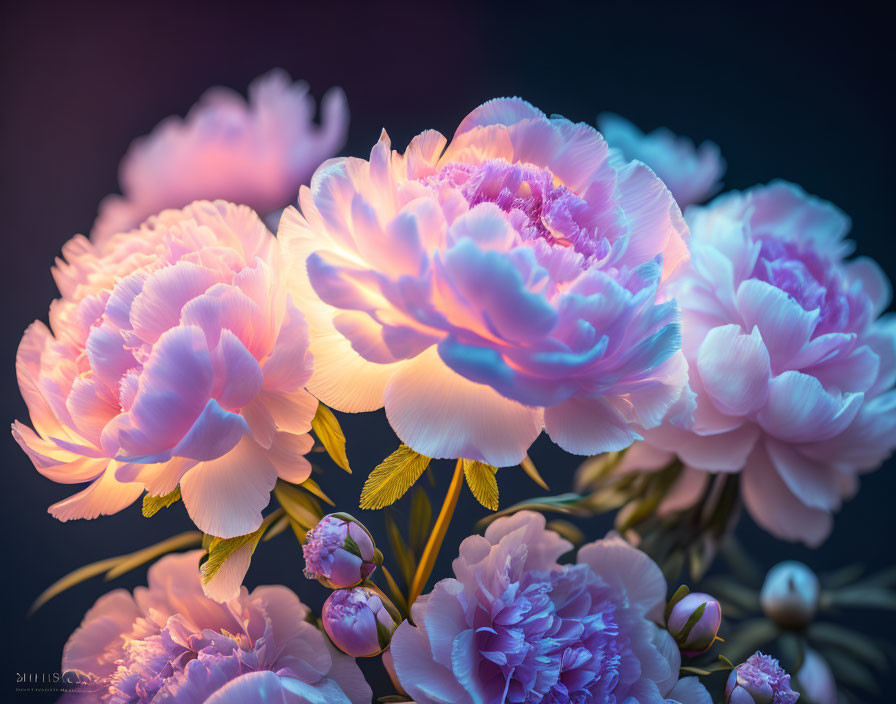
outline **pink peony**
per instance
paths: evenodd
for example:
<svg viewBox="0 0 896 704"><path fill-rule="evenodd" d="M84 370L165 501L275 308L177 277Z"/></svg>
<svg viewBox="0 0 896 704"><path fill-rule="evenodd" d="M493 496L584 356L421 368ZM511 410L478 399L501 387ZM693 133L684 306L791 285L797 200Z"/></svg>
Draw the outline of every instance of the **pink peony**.
<svg viewBox="0 0 896 704"><path fill-rule="evenodd" d="M891 316L878 317L891 301L890 283L874 262L866 258L845 260L853 245L844 239L850 221L840 210L791 184L779 182L721 196L705 207L688 209L693 259L673 288L683 310L683 347L697 404L692 423L686 430L671 422L645 433L648 444L632 449L626 463L643 468L659 466L675 452L685 465L685 472L672 493L680 506L699 497L710 472L740 472L742 493L747 508L758 523L778 537L817 545L830 533L833 511L857 489L857 474L877 468L896 446L896 320Z"/></svg>
<svg viewBox="0 0 896 704"><path fill-rule="evenodd" d="M332 160L323 165L300 195L301 214L291 207L284 215L278 235L290 252L294 295L309 299L307 310L317 368L309 388L325 403L345 412L369 411L382 407L402 441L425 456L440 458L466 457L501 467L518 463L543 427L562 448L580 455L622 449L639 437L637 428L654 426L680 394L686 379L686 365L679 353L678 311L662 291L662 283L686 258L686 228L671 194L647 167L615 158L594 128L545 115L521 99L486 102L464 119L450 144L437 132L427 131L414 138L404 154L392 152L385 131L367 161L352 158Z"/></svg>
<svg viewBox="0 0 896 704"><path fill-rule="evenodd" d="M612 113L602 113L598 118L598 126L611 148L618 149L626 159L642 161L656 173L668 187L683 210L691 204L703 202L721 189L721 178L725 171L726 164L717 145L711 141L702 142L698 148L690 138L677 136L666 128L660 128L645 134L625 118Z"/></svg>
<svg viewBox="0 0 896 704"><path fill-rule="evenodd" d="M312 370L306 323L281 282L280 246L252 209L219 201L194 203L181 211L165 211L133 232L115 235L96 243L78 235L67 243L53 273L62 296L50 306L50 329L36 321L27 330L18 349L17 376L35 430L16 421L12 433L42 475L60 483L91 483L87 488L49 508L60 521L114 513L128 506L145 490L163 496L179 486L190 517L203 532L226 538L246 534L258 528L277 477L297 483L309 477L310 465L303 456L314 443L308 433L318 402L303 388Z"/></svg>
<svg viewBox="0 0 896 704"><path fill-rule="evenodd" d="M412 607L414 625L404 621L393 634L390 651L393 668L403 689L419 704L496 704L500 702L525 702L529 704L563 704L569 702L624 702L628 704L712 704L709 695L695 677L679 680L680 654L673 638L656 624L665 606L666 584L659 567L646 555L614 536L580 548L577 565L559 565L555 560L573 546L546 528L544 516L526 511L494 521L483 536L473 535L460 544L460 555L453 563L455 578L440 580L431 593L420 597Z"/></svg>
<svg viewBox="0 0 896 704"><path fill-rule="evenodd" d="M144 704L163 702L182 704L359 704L371 702L372 693L353 659L337 651L317 628L306 620L310 610L285 586L262 586L249 593L245 588L230 602L221 605L205 597L200 585L198 565L202 550L165 557L149 569L147 588L137 588L133 595L120 588L101 597L86 615L80 627L70 636L63 653L63 670L83 673L89 683L67 696L67 704Z"/></svg>
<svg viewBox="0 0 896 704"><path fill-rule="evenodd" d="M120 165L120 183L124 195L111 195L104 199L90 237L95 241L135 228L151 215L169 208L180 208L196 200L222 199L248 205L265 216L293 202L300 186L321 162L335 154L345 142L348 124L348 111L344 92L332 88L321 101L321 126L313 124L315 105L305 82L292 83L287 73L277 69L255 80L249 87L249 101L229 89L215 88L206 93L184 119L172 116L160 123L150 135L133 142Z"/></svg>

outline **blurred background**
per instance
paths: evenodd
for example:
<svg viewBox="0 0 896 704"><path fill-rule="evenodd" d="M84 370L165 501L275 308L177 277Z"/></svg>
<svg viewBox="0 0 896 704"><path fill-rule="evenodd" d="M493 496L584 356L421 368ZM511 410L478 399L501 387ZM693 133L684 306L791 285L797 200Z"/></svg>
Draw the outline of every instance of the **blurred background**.
<svg viewBox="0 0 896 704"><path fill-rule="evenodd" d="M818 3L700 3L592 2L578 9L555 3L300 2L278 3L4 2L0 24L0 142L2 146L2 236L7 252L2 270L0 388L4 422L28 419L15 382L14 361L20 334L33 319L46 320L48 303L56 294L49 267L70 235L90 230L100 198L117 190L117 165L133 138L147 133L165 116L185 113L207 87L220 84L244 92L251 79L277 65L308 82L317 98L335 84L346 89L352 118L346 154L365 156L385 126L398 150L422 129L436 128L448 136L468 111L492 96L520 95L545 111L592 123L600 110L619 112L647 130L663 125L698 141L715 140L728 162L725 188L743 188L782 176L835 203L852 216L858 251L874 258L896 279L896 253L892 216L895 188L891 49L893 16L881 6L839 3L827 9ZM145 583L145 568L105 585L99 578L74 587L26 619L27 606L51 582L81 564L141 548L191 526L181 505L144 520L138 504L116 516L62 525L47 514L46 507L73 492L40 476L8 435L1 442L4 472L0 500L3 557L0 580L4 598L0 701L51 700L53 695L15 694L16 672L57 672L63 644L94 600L108 589ZM862 481L860 492L838 515L833 536L816 552L774 540L743 518L737 530L752 557L766 567L786 558L800 559L821 572L858 562L873 570L892 565L896 466L893 461ZM341 417L355 474L348 476L329 463L317 480L342 509L355 513L380 535L382 517L355 510L367 472L398 445L381 412L365 417ZM310 606L318 609L327 591L302 577L295 539L288 533L258 548L247 584L281 582L295 589ZM530 453L555 494L568 490L578 461L541 439ZM434 576L447 576L458 544L485 510L465 491ZM542 492L517 469L499 473L502 507ZM896 618L881 613L860 615L853 623L892 639ZM364 664L376 696L393 693L377 659ZM448 483L450 465L436 465L437 487L427 489L436 507ZM612 522L607 516L578 523L591 539L602 536ZM893 701L885 695L863 701Z"/></svg>

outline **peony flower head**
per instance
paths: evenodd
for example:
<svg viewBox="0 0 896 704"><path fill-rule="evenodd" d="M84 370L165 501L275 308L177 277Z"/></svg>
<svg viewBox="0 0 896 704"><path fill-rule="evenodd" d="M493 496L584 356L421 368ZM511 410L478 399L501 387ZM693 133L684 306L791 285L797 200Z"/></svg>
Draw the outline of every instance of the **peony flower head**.
<svg viewBox="0 0 896 704"><path fill-rule="evenodd" d="M805 695L807 700L815 704L838 704L838 697L837 686L832 671L823 657L814 650L807 648L802 664L795 678L799 683L800 692Z"/></svg>
<svg viewBox="0 0 896 704"><path fill-rule="evenodd" d="M299 188L322 162L336 153L345 143L348 125L348 110L345 95L340 89L331 89L321 100L321 126L314 125L315 104L304 82L293 83L286 72L277 69L256 79L249 87L249 101L229 89L217 88L207 91L184 119L172 116L160 123L150 135L136 139L121 162L119 179L123 195L111 195L103 200L90 237L97 242L119 232L132 230L152 214L171 208L181 208L194 201L222 199L248 205L264 216L293 203Z"/></svg>
<svg viewBox="0 0 896 704"><path fill-rule="evenodd" d="M672 637L654 623L662 614L667 586L658 567L645 555L616 537L585 545L579 552L578 564L560 566L555 560L573 546L546 528L544 516L526 511L494 521L483 535L466 538L453 565L455 577L438 582L430 594L419 597L411 609L415 626L406 621L394 632L390 652L400 685L418 704L524 702L528 704L591 701L619 701L633 704L662 701L709 704L711 699L694 677L678 681L680 656Z"/></svg>
<svg viewBox="0 0 896 704"><path fill-rule="evenodd" d="M742 664L733 669L726 684L726 695L725 704L793 704L798 701L800 695L792 690L790 683L790 675L783 670L776 659L757 651Z"/></svg>
<svg viewBox="0 0 896 704"><path fill-rule="evenodd" d="M367 586L359 586L348 589L338 589L329 596L323 606L321 616L324 629L334 644L345 653L354 657L371 657L379 654L389 646L390 640L400 620L398 612L385 595L380 591Z"/></svg>
<svg viewBox="0 0 896 704"><path fill-rule="evenodd" d="M664 181L683 210L690 205L702 202L714 195L721 189L721 179L727 166L717 144L706 140L697 147L690 138L677 136L666 128L659 128L646 135L629 121L614 113L602 113L598 118L598 126L611 148L618 149L626 159L644 162Z"/></svg>
<svg viewBox="0 0 896 704"><path fill-rule="evenodd" d="M686 655L695 656L703 653L710 649L716 639L721 623L722 616L721 607L718 601L708 594L697 592L693 592L686 595L675 603L669 614L667 621L667 628L680 648ZM686 629L689 619L701 608L703 613L690 629Z"/></svg>
<svg viewBox="0 0 896 704"><path fill-rule="evenodd" d="M582 455L623 448L639 437L635 428L653 426L682 392L687 369L680 355L677 305L663 294L663 283L687 256L686 229L669 191L647 167L617 158L594 128L543 114L521 99L486 102L463 120L450 144L437 132L427 131L414 138L403 155L392 151L385 131L367 161L352 158L327 161L300 194L301 211L286 210L278 234L291 254L293 291L311 302L307 308L317 369L309 387L326 404L347 412L385 408L390 423L404 443L425 456L441 458L463 457L501 467L518 463L544 427L561 447Z"/></svg>
<svg viewBox="0 0 896 704"><path fill-rule="evenodd" d="M684 429L671 422L644 434L652 448L677 454L687 468L683 476L690 487L675 490L681 495L699 494L707 472L738 472L745 505L758 523L779 537L818 545L830 532L833 511L857 489L857 475L876 468L896 447L896 319L878 316L890 304L891 285L875 263L867 258L845 259L853 247L845 238L850 222L840 210L791 184L780 182L722 195L705 207L689 208L692 260L672 288L683 309L683 348L689 364L691 389L697 394L692 425Z"/></svg>
<svg viewBox="0 0 896 704"><path fill-rule="evenodd" d="M317 580L330 589L348 588L359 584L373 573L381 557L368 530L359 522L349 515L340 513L324 516L318 524L307 533L302 549L306 565L304 573L307 578Z"/></svg>
<svg viewBox="0 0 896 704"><path fill-rule="evenodd" d="M324 702L335 704L359 704L371 702L372 692L352 659L335 650L316 627L307 621L309 609L285 586L260 586L250 593L243 587L238 597L222 605L204 596L199 579L198 563L203 551L166 556L149 568L147 588L138 587L133 594L119 588L101 597L69 639L64 650L62 668L85 674L90 684L70 695L69 703L138 704L175 700L179 704L263 704L267 702Z"/></svg>
<svg viewBox="0 0 896 704"><path fill-rule="evenodd" d="M67 243L53 273L62 296L50 306L50 328L37 321L25 332L17 354L17 379L35 430L16 421L12 433L42 475L65 484L91 482L86 489L50 507L50 512L61 520L92 518L124 509L144 491L161 496L179 487L191 519L206 533L228 539L257 530L277 477L297 483L306 480L312 468L304 456L314 443L308 433L318 403L304 388L312 369L305 321L282 283L279 244L251 209L219 201L197 202L180 211L165 211L131 233L122 233L96 243L78 235Z"/></svg>
<svg viewBox="0 0 896 704"><path fill-rule="evenodd" d="M811 623L818 608L820 596L820 583L818 578L808 566L798 561L784 561L774 566L767 574L760 593L760 602L763 610L768 617L777 624L786 628L803 628Z"/></svg>

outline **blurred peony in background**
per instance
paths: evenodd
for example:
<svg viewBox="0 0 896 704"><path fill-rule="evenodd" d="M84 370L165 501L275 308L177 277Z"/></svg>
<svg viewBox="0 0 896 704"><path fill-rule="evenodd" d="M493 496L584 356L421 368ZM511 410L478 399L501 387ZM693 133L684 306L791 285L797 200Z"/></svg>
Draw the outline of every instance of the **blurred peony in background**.
<svg viewBox="0 0 896 704"><path fill-rule="evenodd" d="M90 233L97 218L150 197L139 186L140 147L130 145L171 115L167 129L199 119L193 106L210 87L223 86L223 133L246 135L243 110L264 101L256 77L267 74L286 91L323 158L338 153L366 158L384 126L399 151L425 126L450 136L464 115L488 98L517 94L548 112L595 124L599 112L621 113L647 134L663 126L699 145L708 140L719 145L728 169L710 163L701 194L673 192L681 204L710 198L720 177L726 189L745 189L781 177L835 204L852 218L851 240L892 275L896 266L886 205L896 184L890 168L894 155L884 96L883 32L890 19L881 14L757 3L749 9L611 4L579 9L511 6L490 12L473 3L400 3L338 10L325 4L263 3L240 8L213 3L130 5L103 2L86 9L50 1L4 8L0 27L4 229L8 253L3 302L5 419L28 418L11 370L21 333L33 319L46 319L46 303L57 294L48 269L64 243L77 232ZM8 606L4 660L14 672L52 673L59 669L62 645L106 586L96 580L68 591L26 620L25 611L36 595L57 577L87 562L129 551L191 526L183 510L162 512L148 522L134 506L114 517L62 525L46 513L47 504L66 499L73 489L42 478L8 436L2 514L7 562L17 577L0 583ZM795 558L822 575L859 562L873 574L892 563L886 540L894 525L888 502L896 483L893 461L860 481L858 495L835 515L835 531L817 550L780 542L741 516L737 534L764 567ZM374 418L339 417L347 433L354 476L331 472L320 481L338 506L354 511L366 472L395 448L394 438L382 412ZM318 614L327 593L302 576L293 543L282 540L257 553L247 585L284 583ZM543 434L530 452L555 494L569 486L579 459L561 454ZM454 550L484 510L465 494L434 574L449 577ZM858 610L848 616L855 629L887 633L896 625L891 614ZM536 486L500 477L502 507L536 494ZM359 663L377 695L393 691L378 661ZM612 519L598 516L575 523L592 541L605 534ZM296 162L282 163L285 184L306 183L311 172ZM293 202L280 196L252 203L265 215ZM146 582L145 570L136 570L113 583L130 589ZM375 532L383 530L382 515L358 510L357 516ZM443 493L450 468L438 466L436 492ZM347 130L339 89L344 90L352 123ZM825 671L813 656L804 667ZM283 575L283 563L296 566L293 575ZM887 701L868 692L863 702ZM395 505L399 515L410 510L406 502Z"/></svg>

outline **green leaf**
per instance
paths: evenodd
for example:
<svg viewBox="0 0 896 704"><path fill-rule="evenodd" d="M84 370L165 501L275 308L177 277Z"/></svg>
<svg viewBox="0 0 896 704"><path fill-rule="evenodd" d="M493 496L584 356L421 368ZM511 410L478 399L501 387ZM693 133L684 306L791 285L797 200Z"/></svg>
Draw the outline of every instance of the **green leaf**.
<svg viewBox="0 0 896 704"><path fill-rule="evenodd" d="M549 487L541 476L530 457L527 454L520 465L527 475L531 479L545 491L549 491Z"/></svg>
<svg viewBox="0 0 896 704"><path fill-rule="evenodd" d="M187 531L131 554L127 556L106 574L105 579L110 580L170 552L197 545L201 539L199 531Z"/></svg>
<svg viewBox="0 0 896 704"><path fill-rule="evenodd" d="M308 478L299 485L303 489L314 495L331 506L335 506L335 503L330 499L313 479Z"/></svg>
<svg viewBox="0 0 896 704"><path fill-rule="evenodd" d="M499 494L496 476L497 468L482 462L464 459L463 468L467 483L476 499L486 508L495 512L499 506Z"/></svg>
<svg viewBox="0 0 896 704"><path fill-rule="evenodd" d="M777 637L778 630L775 625L763 617L738 623L734 629L733 635L727 638L724 646L725 656L733 662L741 663L751 654Z"/></svg>
<svg viewBox="0 0 896 704"><path fill-rule="evenodd" d="M385 566L381 564L380 568L385 578L392 598L397 607L401 610L406 618L409 614L409 610L406 598L391 574Z"/></svg>
<svg viewBox="0 0 896 704"><path fill-rule="evenodd" d="M580 529L572 523L568 521L560 519L555 519L546 523L546 528L555 532L576 546L582 545L585 541L586 537Z"/></svg>
<svg viewBox="0 0 896 704"><path fill-rule="evenodd" d="M425 490L419 484L412 493L409 532L410 544L415 556L419 558L429 536L432 525L432 507Z"/></svg>
<svg viewBox="0 0 896 704"><path fill-rule="evenodd" d="M248 545L253 553L265 532L284 514L282 509L278 509L265 518L259 528L254 532L244 535L226 539L213 536L208 548L208 558L201 567L202 584L208 584L229 558L241 548Z"/></svg>
<svg viewBox="0 0 896 704"><path fill-rule="evenodd" d="M413 556L404 540L398 527L390 511L384 513L384 518L386 525L387 535L392 551L406 584L410 585L415 569L415 561Z"/></svg>
<svg viewBox="0 0 896 704"><path fill-rule="evenodd" d="M541 497L520 502L512 506L484 517L477 522L475 527L478 532L501 516L510 515L522 510L530 510L584 516L588 515L587 511L582 508L584 500L583 496L573 493L566 493L557 496Z"/></svg>
<svg viewBox="0 0 896 704"><path fill-rule="evenodd" d="M837 624L826 622L817 622L810 625L807 634L810 642L834 648L851 653L858 659L868 663L882 672L886 672L888 668L888 661L886 653L870 638L860 632Z"/></svg>
<svg viewBox="0 0 896 704"><path fill-rule="evenodd" d="M664 614L664 623L667 624L672 610L676 604L689 594L689 588L685 585L681 585L674 593L667 603Z"/></svg>
<svg viewBox="0 0 896 704"><path fill-rule="evenodd" d="M360 508L365 509L379 509L391 505L401 498L419 478L430 463L430 459L402 444L398 449L372 470L363 487L360 499Z"/></svg>
<svg viewBox="0 0 896 704"><path fill-rule="evenodd" d="M173 491L165 495L159 496L154 496L147 494L143 496L142 512L143 516L148 518L154 515L163 508L166 508L181 500L181 492L179 484Z"/></svg>
<svg viewBox="0 0 896 704"><path fill-rule="evenodd" d="M74 586L100 574L106 573L106 578L110 579L165 553L199 544L203 536L199 531L188 531L136 552L105 559L86 565L71 572L53 584L40 594L29 610L29 616L54 597Z"/></svg>
<svg viewBox="0 0 896 704"><path fill-rule="evenodd" d="M324 515L320 505L315 498L302 491L297 487L279 479L274 488L274 496L294 524L294 530L297 525L302 531L306 532L316 526ZM304 534L300 537L300 541L304 541Z"/></svg>
<svg viewBox="0 0 896 704"><path fill-rule="evenodd" d="M312 428L315 434L322 444L333 461L344 470L351 473L346 451L346 439L339 423L332 411L325 404L319 403L317 411L312 421Z"/></svg>

